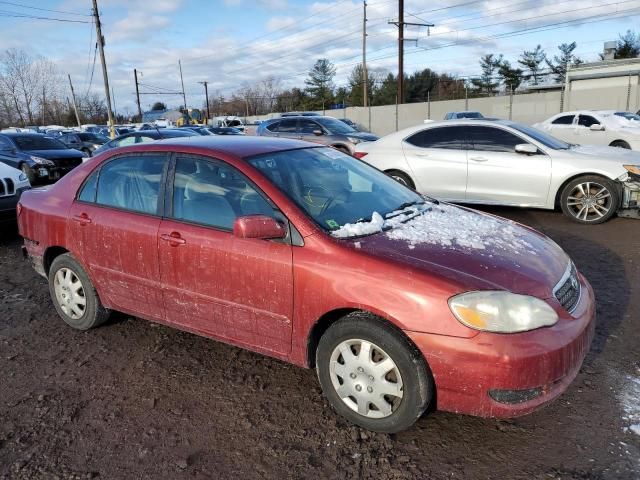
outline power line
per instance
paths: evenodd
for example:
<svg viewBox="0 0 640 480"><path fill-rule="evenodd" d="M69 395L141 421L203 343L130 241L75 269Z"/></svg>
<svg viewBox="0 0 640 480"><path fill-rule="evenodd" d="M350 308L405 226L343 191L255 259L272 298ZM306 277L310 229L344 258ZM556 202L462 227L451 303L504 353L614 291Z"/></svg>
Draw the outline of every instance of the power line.
<svg viewBox="0 0 640 480"><path fill-rule="evenodd" d="M23 18L41 20L53 21L71 23L81 23L86 24L91 23L90 21L80 20L63 19L59 18L47 17L37 16L25 14L20 14L19 12L5 11L0 11L0 17Z"/></svg>
<svg viewBox="0 0 640 480"><path fill-rule="evenodd" d="M73 12L58 10L49 9L37 7L32 6L19 3L10 2L4 1L0 1L0 4L4 4L23 8L28 9L43 11L71 15L82 16L86 16L91 17L91 14L84 14Z"/></svg>

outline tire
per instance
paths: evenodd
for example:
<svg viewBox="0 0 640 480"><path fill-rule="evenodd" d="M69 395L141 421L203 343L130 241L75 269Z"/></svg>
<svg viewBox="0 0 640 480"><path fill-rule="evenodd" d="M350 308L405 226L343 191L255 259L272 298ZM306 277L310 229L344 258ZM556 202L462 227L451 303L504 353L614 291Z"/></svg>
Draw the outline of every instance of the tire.
<svg viewBox="0 0 640 480"><path fill-rule="evenodd" d="M24 163L23 162L20 166L20 170L26 175L30 183L32 184L34 183L36 179L35 172L28 164Z"/></svg>
<svg viewBox="0 0 640 480"><path fill-rule="evenodd" d="M389 170L384 172L389 176L403 185L415 191L415 185L411 177L403 172L396 170Z"/></svg>
<svg viewBox="0 0 640 480"><path fill-rule="evenodd" d="M627 149L631 149L630 145L625 141L621 140L618 140L614 141L608 146L622 148Z"/></svg>
<svg viewBox="0 0 640 480"><path fill-rule="evenodd" d="M619 207L619 190L614 182L606 178L593 175L586 175L577 178L568 183L561 192L560 202L563 213L571 219L581 224L598 224L606 222L614 215Z"/></svg>
<svg viewBox="0 0 640 480"><path fill-rule="evenodd" d="M109 318L110 311L103 307L93 285L84 269L70 254L64 254L55 258L50 268L48 277L50 294L55 307L61 318L70 326L79 330L86 330L99 326Z"/></svg>
<svg viewBox="0 0 640 480"><path fill-rule="evenodd" d="M375 316L362 312L354 312L331 325L320 339L316 353L316 370L324 395L335 410L349 421L369 430L386 433L395 433L409 428L426 411L434 396L434 383L431 373L423 356L407 338ZM365 358L359 358L364 347L370 354ZM381 394L381 390L389 394Z"/></svg>

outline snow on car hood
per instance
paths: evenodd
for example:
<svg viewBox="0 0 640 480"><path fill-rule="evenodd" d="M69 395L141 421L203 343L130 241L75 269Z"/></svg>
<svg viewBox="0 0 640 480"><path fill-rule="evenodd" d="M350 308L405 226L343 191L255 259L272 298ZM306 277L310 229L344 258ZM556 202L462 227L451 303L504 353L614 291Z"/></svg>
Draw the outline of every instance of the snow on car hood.
<svg viewBox="0 0 640 480"><path fill-rule="evenodd" d="M466 289L502 289L543 298L551 297L553 289L568 267L570 260L561 248L546 236L515 222L461 207L441 203L437 204L427 204L419 210L415 208L389 214L390 218L384 218L375 212L370 222L346 225L331 233L338 238L358 237L355 246L363 251L378 256L383 256L412 267L422 268L427 272L439 274L462 283Z"/></svg>
<svg viewBox="0 0 640 480"><path fill-rule="evenodd" d="M590 145L573 145L569 151L569 152L598 157L604 159L616 160L622 163L640 164L640 152L623 148L606 146Z"/></svg>

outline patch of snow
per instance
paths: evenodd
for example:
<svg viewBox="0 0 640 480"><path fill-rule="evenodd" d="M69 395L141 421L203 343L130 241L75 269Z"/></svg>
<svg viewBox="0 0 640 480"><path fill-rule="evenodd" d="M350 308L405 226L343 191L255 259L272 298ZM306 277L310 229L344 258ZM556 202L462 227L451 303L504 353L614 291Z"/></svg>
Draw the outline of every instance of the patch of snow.
<svg viewBox="0 0 640 480"><path fill-rule="evenodd" d="M620 393L619 394L619 400L624 412L623 420L629 425L625 428L635 434L640 436L640 378L632 376L626 376Z"/></svg>
<svg viewBox="0 0 640 480"><path fill-rule="evenodd" d="M373 212L370 222L348 223L338 229L331 232L332 235L338 238L346 238L371 234L381 232L384 225L384 218L377 212Z"/></svg>

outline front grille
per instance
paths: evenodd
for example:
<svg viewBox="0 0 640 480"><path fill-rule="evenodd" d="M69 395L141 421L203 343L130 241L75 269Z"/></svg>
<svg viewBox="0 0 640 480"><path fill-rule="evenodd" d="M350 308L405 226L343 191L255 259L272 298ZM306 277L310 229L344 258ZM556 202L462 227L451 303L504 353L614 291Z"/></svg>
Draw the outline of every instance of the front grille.
<svg viewBox="0 0 640 480"><path fill-rule="evenodd" d="M554 290L554 295L560 303L568 312L572 312L575 308L580 298L580 284L575 266L572 263L568 271L561 280Z"/></svg>
<svg viewBox="0 0 640 480"><path fill-rule="evenodd" d="M15 193L15 186L14 181L10 178L0 178L0 197L13 196Z"/></svg>
<svg viewBox="0 0 640 480"><path fill-rule="evenodd" d="M60 158L62 159L57 159L53 160L57 167L68 169L74 168L82 163L82 159L80 158Z"/></svg>

